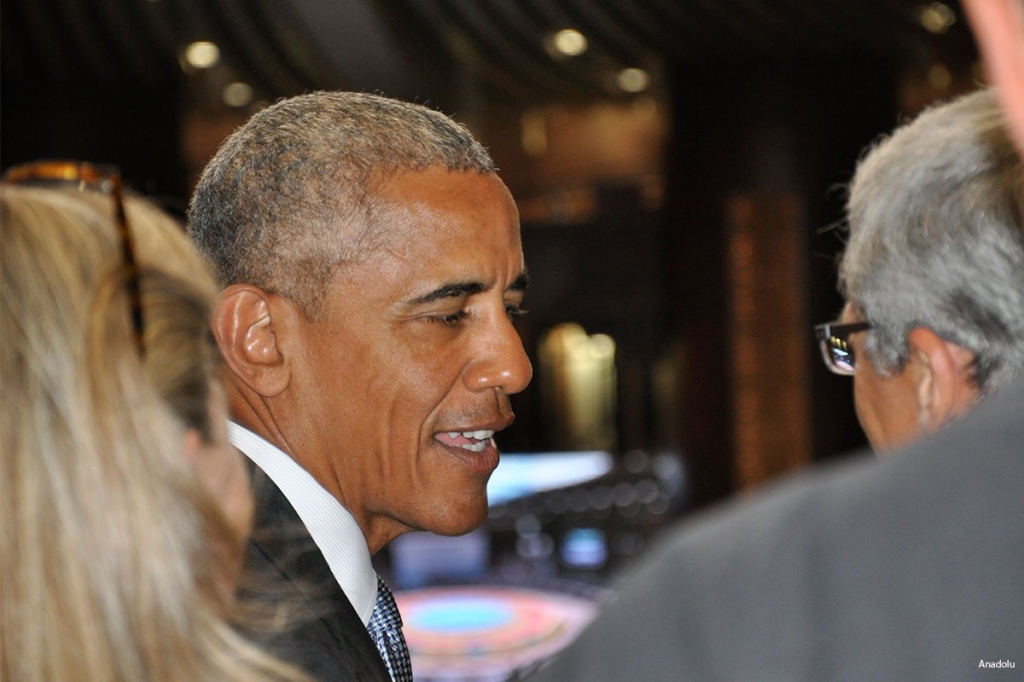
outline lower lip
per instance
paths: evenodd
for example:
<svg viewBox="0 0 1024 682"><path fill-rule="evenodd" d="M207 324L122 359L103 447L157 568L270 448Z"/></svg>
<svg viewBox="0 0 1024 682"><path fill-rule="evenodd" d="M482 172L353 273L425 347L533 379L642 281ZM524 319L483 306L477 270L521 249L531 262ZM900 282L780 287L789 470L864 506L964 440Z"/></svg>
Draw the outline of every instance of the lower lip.
<svg viewBox="0 0 1024 682"><path fill-rule="evenodd" d="M499 463L500 455L492 437L487 443L483 450L479 452L475 452L456 446L446 444L438 440L436 441L447 451L452 454L475 473L486 475L491 474Z"/></svg>

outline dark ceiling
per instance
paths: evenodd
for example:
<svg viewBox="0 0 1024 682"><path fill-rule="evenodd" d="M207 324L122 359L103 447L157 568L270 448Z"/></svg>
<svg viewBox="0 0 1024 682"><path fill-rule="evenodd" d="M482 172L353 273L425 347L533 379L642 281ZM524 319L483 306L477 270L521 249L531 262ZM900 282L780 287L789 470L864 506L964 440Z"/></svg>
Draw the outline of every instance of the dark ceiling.
<svg viewBox="0 0 1024 682"><path fill-rule="evenodd" d="M2 66L5 80L129 82L156 85L179 74L181 48L194 40L212 40L220 46L225 61L265 99L318 88L374 90L401 97L424 99L437 90L472 83L482 93L524 102L588 100L616 94L611 75L626 67L642 67L652 76L654 88L665 70L683 68L712 71L724 63L753 62L782 67L794 61L858 55L920 63L941 54L969 54L974 48L957 6L951 3L955 23L940 33L926 30L921 13L936 4L918 0L2 0ZM589 49L577 58L560 57L548 48L553 32L573 27L588 37Z"/></svg>

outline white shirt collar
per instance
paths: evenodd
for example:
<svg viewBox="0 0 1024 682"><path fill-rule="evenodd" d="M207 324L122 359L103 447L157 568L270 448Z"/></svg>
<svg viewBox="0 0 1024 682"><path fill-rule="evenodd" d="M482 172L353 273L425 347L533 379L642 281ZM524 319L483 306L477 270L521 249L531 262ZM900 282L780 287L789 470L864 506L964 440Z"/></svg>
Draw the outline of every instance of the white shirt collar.
<svg viewBox="0 0 1024 682"><path fill-rule="evenodd" d="M364 535L350 512L306 471L283 451L256 434L233 422L228 422L229 441L263 470L278 487L292 505L327 562L335 578L364 624L368 624L375 604L377 588L377 579Z"/></svg>

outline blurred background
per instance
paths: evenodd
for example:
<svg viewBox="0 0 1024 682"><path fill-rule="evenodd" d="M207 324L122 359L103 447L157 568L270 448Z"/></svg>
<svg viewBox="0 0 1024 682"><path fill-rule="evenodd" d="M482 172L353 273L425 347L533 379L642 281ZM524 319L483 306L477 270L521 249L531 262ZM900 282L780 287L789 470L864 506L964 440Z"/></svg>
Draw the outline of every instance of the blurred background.
<svg viewBox="0 0 1024 682"><path fill-rule="evenodd" d="M515 402L517 422L498 442L507 455L493 484L491 520L476 545L444 548L443 556L468 558L431 567L416 536L381 559L406 588L499 575L503 583L560 581L599 586L640 551L664 523L814 462L840 458L864 443L853 413L850 380L826 373L810 329L839 315L834 268L841 249L844 188L864 147L930 103L974 88L986 81L962 12L954 1L898 0L2 0L0 158L3 167L44 156L118 163L131 185L183 216L193 181L222 139L257 109L281 97L321 88L373 91L434 106L464 123L489 147L519 206L532 284L519 328L535 368L535 381Z"/></svg>

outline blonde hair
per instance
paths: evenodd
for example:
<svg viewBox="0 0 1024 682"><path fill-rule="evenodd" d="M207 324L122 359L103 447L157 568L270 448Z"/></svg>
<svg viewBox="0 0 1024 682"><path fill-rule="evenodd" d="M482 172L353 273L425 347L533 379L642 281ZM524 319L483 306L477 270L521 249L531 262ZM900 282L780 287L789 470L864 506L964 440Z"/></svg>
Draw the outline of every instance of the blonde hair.
<svg viewBox="0 0 1024 682"><path fill-rule="evenodd" d="M187 427L209 435L209 391L216 372L215 350L209 338L208 315L216 287L175 220L141 198L127 198L126 208L140 270L146 353L140 356L133 333L124 270L109 197L91 193L3 185L0 189L0 231L2 416L0 440L0 678L13 682L74 679L158 681L304 679L300 674L247 643L228 623L232 600L222 586L227 563L239 560L244 545L185 459L181 446Z"/></svg>

